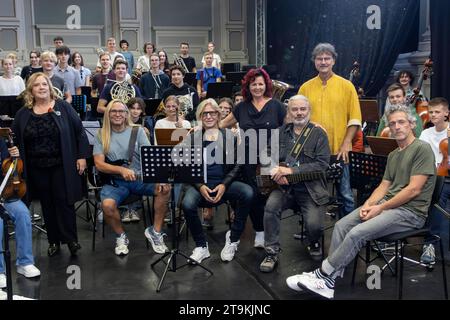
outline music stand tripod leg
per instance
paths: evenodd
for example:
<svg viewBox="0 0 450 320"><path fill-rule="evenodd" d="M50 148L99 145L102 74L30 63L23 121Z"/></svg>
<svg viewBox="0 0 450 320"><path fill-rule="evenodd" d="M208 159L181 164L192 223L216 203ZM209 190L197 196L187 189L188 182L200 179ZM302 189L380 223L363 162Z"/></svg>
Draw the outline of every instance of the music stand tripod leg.
<svg viewBox="0 0 450 320"><path fill-rule="evenodd" d="M176 227L175 218L176 214L174 196L174 183L171 183L171 218L173 222L171 226L172 232L172 249L170 252L166 252L163 256L153 263L151 265L152 268L166 257L169 255L169 259L168 260L164 271L157 288L156 292L159 293L168 271L177 272L175 271L183 266L177 267L176 259L176 255L179 254L184 257L189 261L191 258L179 250L179 246L177 226ZM214 275L212 271L206 267L198 263L192 265L197 265L204 269L212 275Z"/></svg>

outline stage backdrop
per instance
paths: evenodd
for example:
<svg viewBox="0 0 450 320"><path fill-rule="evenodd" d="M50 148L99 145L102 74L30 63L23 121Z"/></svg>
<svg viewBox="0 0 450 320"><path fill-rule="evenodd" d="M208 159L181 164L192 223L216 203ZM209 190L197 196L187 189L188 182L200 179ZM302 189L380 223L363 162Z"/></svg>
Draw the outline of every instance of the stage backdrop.
<svg viewBox="0 0 450 320"><path fill-rule="evenodd" d="M432 58L434 63L433 67L434 73L431 79L432 84L431 89L431 96L434 97L442 96L449 100L450 100L450 19L450 1L436 0L431 0L430 5L431 16L430 19L430 24L432 36Z"/></svg>
<svg viewBox="0 0 450 320"><path fill-rule="evenodd" d="M419 0L294 0L273 1L269 0L267 6L267 42L268 64L277 66L279 79L295 85L301 84L317 74L311 59L311 53L316 44L323 42L328 42L334 44L339 56L334 70L340 75L348 78L354 61L357 60L361 66L361 75L358 81L360 85L365 91L367 96L375 96L385 83L394 64L399 54L417 50L418 40L419 14L420 5Z"/></svg>

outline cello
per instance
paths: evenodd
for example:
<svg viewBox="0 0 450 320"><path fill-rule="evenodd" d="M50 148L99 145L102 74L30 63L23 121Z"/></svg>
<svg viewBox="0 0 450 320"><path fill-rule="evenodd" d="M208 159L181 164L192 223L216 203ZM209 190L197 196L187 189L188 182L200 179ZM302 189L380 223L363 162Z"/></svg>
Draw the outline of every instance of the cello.
<svg viewBox="0 0 450 320"><path fill-rule="evenodd" d="M10 174L5 187L2 194L2 198L6 200L13 199L19 199L23 198L26 192L26 184L22 176L24 168L23 162L20 158L16 157L10 157L3 160L2 167L2 172L4 177L9 173ZM8 148L14 147L13 134L9 128L0 128L0 136L7 138L7 144Z"/></svg>
<svg viewBox="0 0 450 320"><path fill-rule="evenodd" d="M449 176L449 171L450 167L448 149L448 142L449 138L444 138L439 144L439 149L440 153L444 156L440 164L438 165L437 170L437 175L440 176Z"/></svg>
<svg viewBox="0 0 450 320"><path fill-rule="evenodd" d="M424 68L419 78L417 86L413 91L413 95L408 99L408 105L415 104L416 111L422 120L423 128L429 128L430 122L428 111L428 103L425 97L423 97L420 93L423 82L427 80L428 78L432 76L432 72L433 62L429 57L424 64Z"/></svg>

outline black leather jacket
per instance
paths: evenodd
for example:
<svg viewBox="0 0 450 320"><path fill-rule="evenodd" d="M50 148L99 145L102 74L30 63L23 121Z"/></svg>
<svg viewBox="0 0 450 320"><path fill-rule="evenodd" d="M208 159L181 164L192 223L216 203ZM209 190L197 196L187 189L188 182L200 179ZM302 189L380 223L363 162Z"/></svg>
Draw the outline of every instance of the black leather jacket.
<svg viewBox="0 0 450 320"><path fill-rule="evenodd" d="M323 129L316 127L313 128L308 139L305 144L296 162L289 154L295 143L296 139L292 123L288 123L279 128L279 146L280 162L284 162L290 167L294 168L294 174L305 172L318 171L326 171L329 165L330 157L330 149L327 136ZM326 178L324 177L317 180L305 181L304 183L309 194L313 200L318 205L326 205L329 201L329 195Z"/></svg>
<svg viewBox="0 0 450 320"><path fill-rule="evenodd" d="M224 170L224 177L222 183L227 189L231 183L238 178L243 164L237 164L237 139L230 130L226 129L219 129L220 131L219 138L217 142L218 150L222 150L222 155ZM204 130L200 130L190 135L184 140L183 144L190 143L192 147L197 144L203 143L203 138ZM195 184L194 186L198 191L203 184ZM233 156L232 159L227 160L227 156L229 157ZM231 153L231 149L232 147L235 153ZM227 144L227 137L229 138L228 145Z"/></svg>

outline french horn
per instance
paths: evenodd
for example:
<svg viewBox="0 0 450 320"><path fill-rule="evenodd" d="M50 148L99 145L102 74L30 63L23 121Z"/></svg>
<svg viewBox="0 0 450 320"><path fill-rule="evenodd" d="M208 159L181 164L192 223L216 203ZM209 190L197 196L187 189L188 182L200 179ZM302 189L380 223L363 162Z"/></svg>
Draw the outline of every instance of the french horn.
<svg viewBox="0 0 450 320"><path fill-rule="evenodd" d="M126 81L118 82L117 80L114 85L111 88L110 94L111 94L112 99L116 99L121 101L126 104L130 99L135 97L136 93L133 85L132 85Z"/></svg>

